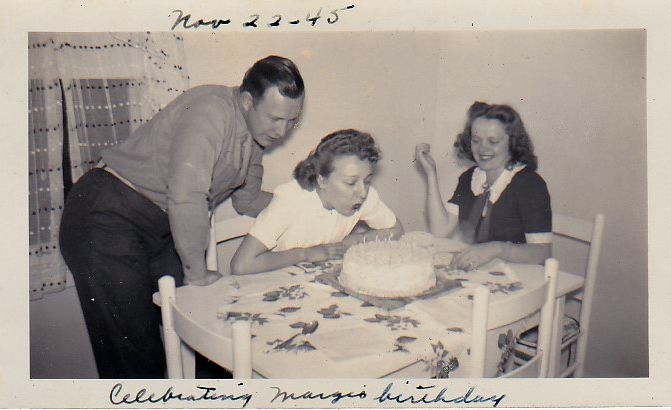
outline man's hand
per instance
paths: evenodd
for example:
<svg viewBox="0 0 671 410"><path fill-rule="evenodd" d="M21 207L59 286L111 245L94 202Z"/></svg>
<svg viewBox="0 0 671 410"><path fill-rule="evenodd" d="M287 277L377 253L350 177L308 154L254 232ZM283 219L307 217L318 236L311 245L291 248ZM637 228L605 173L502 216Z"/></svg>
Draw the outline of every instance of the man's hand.
<svg viewBox="0 0 671 410"><path fill-rule="evenodd" d="M306 261L311 262L317 262L336 259L340 259L344 256L345 248L342 242L338 242L340 243L319 245L305 249Z"/></svg>
<svg viewBox="0 0 671 410"><path fill-rule="evenodd" d="M208 270L205 276L202 278L191 280L186 277L184 279L184 284L188 285L203 286L207 286L215 282L223 276L217 271L210 271Z"/></svg>

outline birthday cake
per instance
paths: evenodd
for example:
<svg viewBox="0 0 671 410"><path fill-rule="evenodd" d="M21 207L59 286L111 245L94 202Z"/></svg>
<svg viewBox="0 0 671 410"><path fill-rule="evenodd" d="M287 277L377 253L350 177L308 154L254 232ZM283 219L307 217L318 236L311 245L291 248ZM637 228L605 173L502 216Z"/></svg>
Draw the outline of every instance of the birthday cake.
<svg viewBox="0 0 671 410"><path fill-rule="evenodd" d="M360 294L384 298L410 297L422 294L436 286L436 277L433 264L432 255L428 250L411 242L410 241L376 241L354 245L348 249L344 256L342 269L338 279L341 285L347 289Z"/></svg>

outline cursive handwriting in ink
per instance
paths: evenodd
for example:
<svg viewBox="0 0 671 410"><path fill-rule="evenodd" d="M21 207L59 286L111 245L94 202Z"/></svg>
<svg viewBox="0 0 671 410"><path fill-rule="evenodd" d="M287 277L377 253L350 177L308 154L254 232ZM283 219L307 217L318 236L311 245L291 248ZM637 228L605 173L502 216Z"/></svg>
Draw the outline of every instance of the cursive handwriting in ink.
<svg viewBox="0 0 671 410"><path fill-rule="evenodd" d="M245 393L237 396L230 394L216 394L216 387L196 386L201 391L196 394L175 393L171 385L166 391L159 395L155 393L148 393L147 389L143 388L139 390L133 395L128 393L122 394L123 387L122 383L117 383L111 388L109 399L112 405L152 403L166 403L174 400L179 401L227 401L225 400L235 401L242 400L242 408L246 407L254 395ZM237 385L242 386L243 382Z"/></svg>
<svg viewBox="0 0 671 410"><path fill-rule="evenodd" d="M347 7L339 9L335 9L330 12L333 16L333 18L330 17L326 19L329 24L333 24L336 23L339 19L339 17L338 12L354 8L356 6L352 5L347 6Z"/></svg>
<svg viewBox="0 0 671 410"><path fill-rule="evenodd" d="M280 25L280 20L281 22L282 16L280 15L274 15L273 17L274 21L268 24L269 27L276 27Z"/></svg>
<svg viewBox="0 0 671 410"><path fill-rule="evenodd" d="M258 13L250 14L248 18L244 19L242 23L242 27L247 28L258 28L264 25L268 27L279 27L283 24L297 25L304 21L312 27L316 26L319 20L322 19L322 12L324 8L320 7L315 14L308 12L304 20L295 16L290 16L286 19L279 13L274 13L270 19ZM193 19L191 14L180 9L175 9L169 14L169 18L175 14L177 14L170 30L174 30L180 26L185 29L198 29L204 26L213 29L217 29L223 25L230 25L232 22L231 18ZM341 13L347 10L355 9L355 5L351 4L345 7L335 8L328 12L329 16L325 19L328 24L334 24L341 19Z"/></svg>
<svg viewBox="0 0 671 410"><path fill-rule="evenodd" d="M306 17L306 21L310 21L311 22L311 26L314 26L321 17L322 8L320 8L314 17L311 17L311 16L310 12Z"/></svg>
<svg viewBox="0 0 671 410"><path fill-rule="evenodd" d="M189 25L189 21L191 18L191 14L184 15L182 10L177 9L172 11L171 15L174 13L178 13L178 16L170 30L174 30L178 25L182 24L185 29L197 28L201 26L208 25L212 27L212 29L217 29L221 25L230 24L231 20L229 19L214 19L207 21L200 19L193 23Z"/></svg>
<svg viewBox="0 0 671 410"><path fill-rule="evenodd" d="M420 396L421 392L416 396L412 394L395 393L391 393L393 386L393 381L387 385L382 393L373 399L381 403L387 401L391 401L403 404L407 402L414 404L449 403L464 404L481 403L485 403L489 402L493 403L493 407L497 407L505 397L505 394L499 396L495 395L487 397L479 395L473 395L474 387L469 388L466 394L450 398L446 398L447 388L443 388L439 392L431 391ZM420 385L415 388L420 391L433 389L437 386L422 386Z"/></svg>
<svg viewBox="0 0 671 410"><path fill-rule="evenodd" d="M300 394L284 392L280 387L270 386L277 391L270 403L273 403L276 399L281 398L281 402L284 402L288 400L313 400L317 399L322 400L330 400L333 405L342 399L349 398L365 399L367 395L364 389L358 393L352 392L343 393L338 391L329 393L315 393L308 391Z"/></svg>
<svg viewBox="0 0 671 410"><path fill-rule="evenodd" d="M248 22L243 23L243 27L258 27L256 23L259 20L260 16L259 14L254 14L250 15L251 20L247 21Z"/></svg>

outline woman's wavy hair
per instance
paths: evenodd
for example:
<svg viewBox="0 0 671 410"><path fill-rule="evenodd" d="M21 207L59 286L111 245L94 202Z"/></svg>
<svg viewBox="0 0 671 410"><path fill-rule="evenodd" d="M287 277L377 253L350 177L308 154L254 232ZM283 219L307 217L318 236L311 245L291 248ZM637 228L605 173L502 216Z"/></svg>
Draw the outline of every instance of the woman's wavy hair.
<svg viewBox="0 0 671 410"><path fill-rule="evenodd" d="M333 171L333 162L336 157L350 155L355 155L361 160L367 161L373 165L377 163L381 156L373 138L370 134L352 129L346 129L333 132L322 139L316 148L309 154L307 158L299 163L295 168L293 174L294 177L302 188L310 191L314 190L317 185L317 176L320 175L326 179Z"/></svg>
<svg viewBox="0 0 671 410"><path fill-rule="evenodd" d="M533 145L520 116L513 108L508 105L492 105L482 102L476 102L468 109L468 118L465 126L463 132L458 135L453 145L457 150L457 155L462 158L475 162L471 148L471 130L473 122L478 118L496 119L501 122L507 135L509 136L509 152L512 157L507 167L511 167L518 162L525 164L530 170L536 170L538 163L537 158L534 153Z"/></svg>

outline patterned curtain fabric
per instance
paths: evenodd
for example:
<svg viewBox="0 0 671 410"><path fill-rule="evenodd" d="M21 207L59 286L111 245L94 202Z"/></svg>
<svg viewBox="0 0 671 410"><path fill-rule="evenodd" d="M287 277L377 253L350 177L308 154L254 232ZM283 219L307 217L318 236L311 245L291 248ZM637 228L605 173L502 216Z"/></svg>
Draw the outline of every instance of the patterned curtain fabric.
<svg viewBox="0 0 671 410"><path fill-rule="evenodd" d="M66 286L67 269L58 248L58 231L64 200L71 185L99 161L100 151L124 140L137 127L150 119L155 112L189 87L189 79L184 60L183 38L174 33L29 33L29 222L30 294L32 299L41 297L43 293L61 290Z"/></svg>

